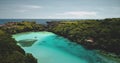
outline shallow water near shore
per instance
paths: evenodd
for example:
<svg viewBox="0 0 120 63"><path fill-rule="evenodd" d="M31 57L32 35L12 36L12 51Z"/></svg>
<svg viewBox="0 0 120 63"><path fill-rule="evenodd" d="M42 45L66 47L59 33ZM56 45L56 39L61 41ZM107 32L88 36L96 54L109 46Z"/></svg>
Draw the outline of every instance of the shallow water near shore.
<svg viewBox="0 0 120 63"><path fill-rule="evenodd" d="M21 33L13 35L13 39L14 37L16 41L25 40L33 39L36 40L31 46L27 47L28 46L24 47L18 43L18 45L19 45L26 51L24 52L31 53L32 53L35 58L37 58L38 62L39 63L117 63L112 61L113 60L109 60L96 53L95 51L89 50L86 49L82 47L82 46L70 41L67 39L62 37L50 32L29 32L25 33Z"/></svg>

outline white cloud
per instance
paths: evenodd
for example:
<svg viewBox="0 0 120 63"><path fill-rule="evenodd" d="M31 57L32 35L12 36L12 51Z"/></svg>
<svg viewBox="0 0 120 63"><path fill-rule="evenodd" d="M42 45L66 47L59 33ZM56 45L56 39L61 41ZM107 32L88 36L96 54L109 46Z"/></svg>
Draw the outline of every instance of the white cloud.
<svg viewBox="0 0 120 63"><path fill-rule="evenodd" d="M14 11L22 13L30 11L38 10L44 7L36 5L35 5L22 5L18 6L18 9Z"/></svg>
<svg viewBox="0 0 120 63"><path fill-rule="evenodd" d="M94 16L98 13L97 12L93 12L85 11L74 11L70 12L67 12L55 14L57 15L70 16L70 15L73 16L80 16L78 17L85 16Z"/></svg>
<svg viewBox="0 0 120 63"><path fill-rule="evenodd" d="M22 7L30 9L37 9L42 8L42 6L34 5L23 5Z"/></svg>
<svg viewBox="0 0 120 63"><path fill-rule="evenodd" d="M91 11L71 11L69 12L57 13L51 17L49 18L60 18L67 19L65 18L78 19L84 19L85 18L92 19L96 17L97 17L97 12Z"/></svg>

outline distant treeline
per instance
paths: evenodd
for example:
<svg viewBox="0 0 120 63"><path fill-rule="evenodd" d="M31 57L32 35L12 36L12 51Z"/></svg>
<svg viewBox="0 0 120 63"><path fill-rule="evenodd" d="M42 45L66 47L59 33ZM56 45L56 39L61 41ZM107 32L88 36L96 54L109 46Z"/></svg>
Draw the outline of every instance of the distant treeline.
<svg viewBox="0 0 120 63"><path fill-rule="evenodd" d="M43 25L39 24L38 24L35 22L23 21L21 22L9 22L4 24L0 26L0 29L5 31L6 32L10 34L13 34L23 32L36 31L41 31L42 29L42 32L45 28Z"/></svg>

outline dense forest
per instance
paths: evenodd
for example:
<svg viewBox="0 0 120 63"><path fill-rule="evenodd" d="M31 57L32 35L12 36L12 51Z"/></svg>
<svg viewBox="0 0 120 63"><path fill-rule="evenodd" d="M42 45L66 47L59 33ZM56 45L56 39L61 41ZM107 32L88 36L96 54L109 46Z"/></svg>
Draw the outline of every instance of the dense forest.
<svg viewBox="0 0 120 63"><path fill-rule="evenodd" d="M23 32L36 31L41 31L42 29L42 32L45 28L43 25L39 24L38 24L35 22L23 21L21 22L10 22L6 23L0 27L0 29L4 30L5 31L10 34L13 34Z"/></svg>
<svg viewBox="0 0 120 63"><path fill-rule="evenodd" d="M48 22L48 27L49 29L47 30L55 33L59 35L61 35L67 38L68 38L73 41L79 43L77 44L81 44L85 47L89 49L96 49L103 50L109 52L115 53L116 54L120 54L120 46L119 48L120 44L120 18L110 18L112 19L108 18L110 19L96 20L88 20L72 21L65 21L67 22L63 21L58 23L59 22Z"/></svg>
<svg viewBox="0 0 120 63"><path fill-rule="evenodd" d="M22 21L24 22L10 22L5 24L1 26L0 27L0 61L1 59L0 63L37 63L37 60L30 54L29 53L27 54L17 45L15 40L11 38L11 34L19 33L21 32L38 31L49 31L55 33L71 40L72 41L82 45L83 46L88 49L95 49L104 51L116 54L116 55L120 56L120 23L120 18L107 18L109 19L105 19L95 20L96 19L90 20L82 20L64 21L57 21L47 22L47 25L38 24L34 22Z"/></svg>
<svg viewBox="0 0 120 63"><path fill-rule="evenodd" d="M37 59L36 59L31 55L33 54L25 53L25 52L21 47L16 44L17 42L13 39L11 35L8 34L1 30L0 31L0 63L37 63Z"/></svg>

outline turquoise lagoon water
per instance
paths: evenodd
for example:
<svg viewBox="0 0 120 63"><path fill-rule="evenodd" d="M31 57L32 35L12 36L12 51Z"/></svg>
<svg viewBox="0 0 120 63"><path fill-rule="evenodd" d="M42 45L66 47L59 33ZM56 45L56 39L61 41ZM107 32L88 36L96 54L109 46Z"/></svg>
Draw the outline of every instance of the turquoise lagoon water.
<svg viewBox="0 0 120 63"><path fill-rule="evenodd" d="M17 45L19 45L26 51L24 52L31 53L32 53L35 58L37 58L38 62L39 63L116 63L112 61L105 58L101 56L95 52L90 50L87 50L80 45L77 44L73 42L71 42L67 39L62 37L50 32L28 32L26 33L21 33L13 35L13 39L14 37L16 41L25 40L34 39L38 40L31 46L27 47L23 47L19 44Z"/></svg>

